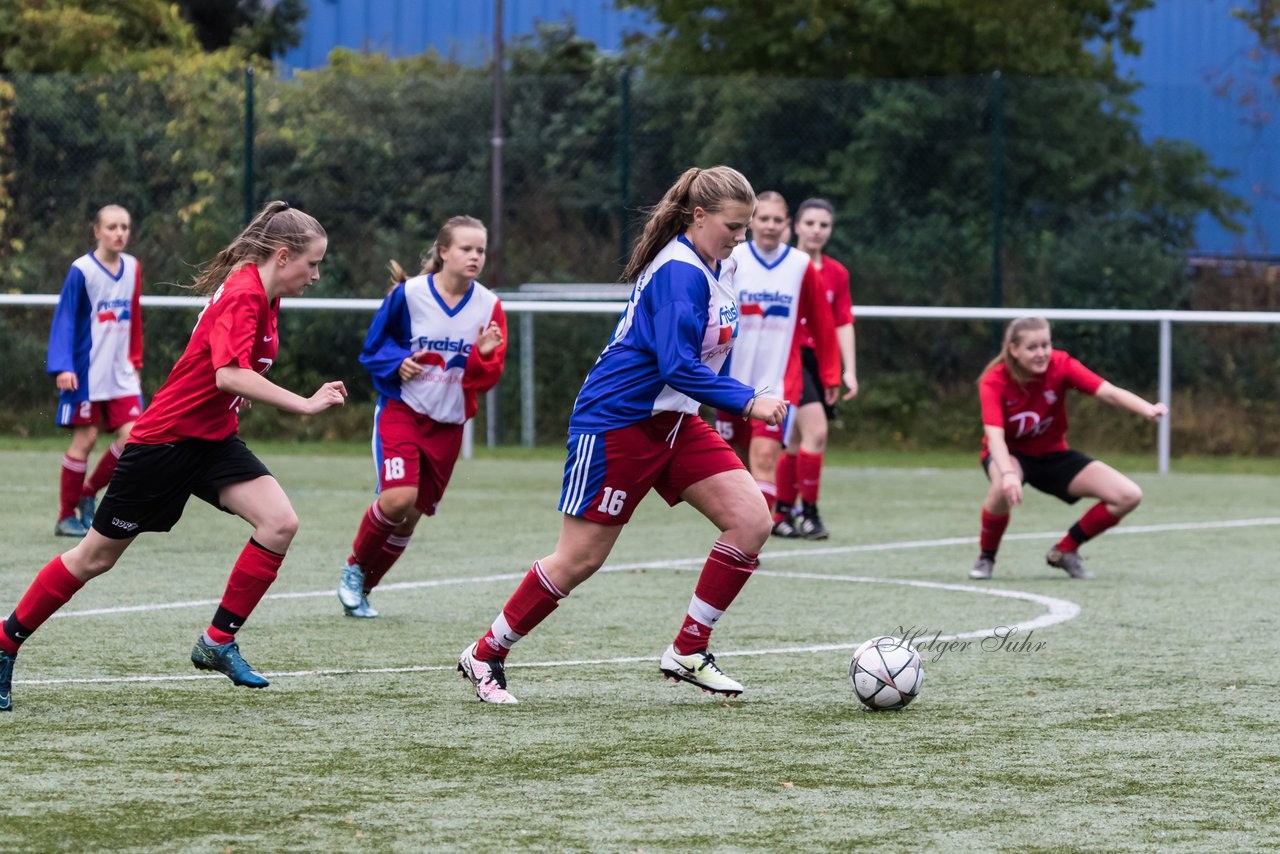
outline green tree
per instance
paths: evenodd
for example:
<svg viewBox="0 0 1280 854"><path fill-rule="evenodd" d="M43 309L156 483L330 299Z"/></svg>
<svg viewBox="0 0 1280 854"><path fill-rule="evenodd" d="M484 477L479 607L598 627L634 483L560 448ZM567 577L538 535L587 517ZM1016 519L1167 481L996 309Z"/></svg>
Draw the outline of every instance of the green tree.
<svg viewBox="0 0 1280 854"><path fill-rule="evenodd" d="M754 0L617 0L619 6L648 11L659 30L643 42L657 69L670 73L698 75L747 75L767 77L858 78L900 78L984 74L1000 68L1005 74L1105 79L1114 71L1109 59L1112 51L1137 52L1133 31L1135 14L1154 5L1152 0L1058 0L1052 3L1030 3L1019 0L782 0L762 4Z"/></svg>

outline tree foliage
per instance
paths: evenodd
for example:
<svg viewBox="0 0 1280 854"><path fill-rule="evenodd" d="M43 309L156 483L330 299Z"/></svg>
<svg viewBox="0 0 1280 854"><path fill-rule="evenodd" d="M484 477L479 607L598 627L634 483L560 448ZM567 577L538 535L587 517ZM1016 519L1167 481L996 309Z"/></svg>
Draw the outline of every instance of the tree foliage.
<svg viewBox="0 0 1280 854"><path fill-rule="evenodd" d="M1108 56L1114 51L1134 53L1140 48L1133 35L1135 14L1153 5L1153 0L1056 0L1052 3L1005 0L779 0L763 3L754 0L617 0L619 6L644 10L658 23L658 30L645 46L654 67L668 73L699 75L753 75L769 77L854 78L874 79L987 74L998 69L1011 75L1106 79L1114 72Z"/></svg>

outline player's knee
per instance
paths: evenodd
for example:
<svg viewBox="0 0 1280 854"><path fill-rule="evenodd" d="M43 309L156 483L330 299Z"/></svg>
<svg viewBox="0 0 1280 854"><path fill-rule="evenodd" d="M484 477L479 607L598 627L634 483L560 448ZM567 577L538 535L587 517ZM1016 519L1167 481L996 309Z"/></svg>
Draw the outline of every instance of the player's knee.
<svg viewBox="0 0 1280 854"><path fill-rule="evenodd" d="M753 544L748 550L757 551L767 542L772 530L772 519L767 507L761 502L759 506L743 512L740 517L732 527Z"/></svg>
<svg viewBox="0 0 1280 854"><path fill-rule="evenodd" d="M1138 507L1144 497L1141 489L1138 485L1131 482L1122 490L1116 503L1124 513L1130 512Z"/></svg>
<svg viewBox="0 0 1280 854"><path fill-rule="evenodd" d="M393 520L404 520L415 505L417 498L417 490L395 490L394 494L385 494L379 498L379 505L384 515Z"/></svg>
<svg viewBox="0 0 1280 854"><path fill-rule="evenodd" d="M278 511L260 525L256 534L263 544L272 550L282 552L286 549L298 532L299 526L299 518L292 508L288 507Z"/></svg>

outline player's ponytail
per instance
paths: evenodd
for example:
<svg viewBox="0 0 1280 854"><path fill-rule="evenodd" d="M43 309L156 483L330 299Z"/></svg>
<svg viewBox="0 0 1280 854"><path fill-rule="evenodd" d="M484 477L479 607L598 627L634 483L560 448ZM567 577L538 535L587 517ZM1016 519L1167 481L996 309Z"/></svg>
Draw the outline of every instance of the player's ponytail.
<svg viewBox="0 0 1280 854"><path fill-rule="evenodd" d="M663 247L692 224L694 208L699 207L710 213L718 212L730 203L741 203L753 207L757 199L748 180L738 171L728 166L718 166L707 169L691 168L685 171L668 190L658 204L651 209L641 237L634 248L621 277L622 281L634 281L657 255Z"/></svg>
<svg viewBox="0 0 1280 854"><path fill-rule="evenodd" d="M277 200L268 203L233 241L218 254L198 275L190 290L199 295L212 294L230 274L248 263L263 261L279 248L283 247L294 253L301 253L311 241L317 238L327 238L327 233L315 218L291 206L286 202Z"/></svg>
<svg viewBox="0 0 1280 854"><path fill-rule="evenodd" d="M1023 317L1011 321L1006 328L1000 353L990 361L980 374L979 382L993 369L1003 364L1013 380L1020 385L1024 384L1032 377L1012 355L1012 349L1019 344L1025 334L1042 330L1049 330L1050 326L1047 319L1039 317Z"/></svg>
<svg viewBox="0 0 1280 854"><path fill-rule="evenodd" d="M476 228L487 232L486 227L482 221L475 217L464 215L452 216L439 231L433 243L422 258L422 267L420 275L425 275L437 273L442 269L443 263L440 252L453 244L454 230L464 227Z"/></svg>

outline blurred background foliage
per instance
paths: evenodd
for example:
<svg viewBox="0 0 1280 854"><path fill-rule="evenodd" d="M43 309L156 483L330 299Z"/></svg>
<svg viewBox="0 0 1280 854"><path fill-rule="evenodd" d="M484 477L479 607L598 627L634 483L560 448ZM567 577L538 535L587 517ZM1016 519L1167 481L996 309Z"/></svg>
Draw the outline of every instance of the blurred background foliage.
<svg viewBox="0 0 1280 854"><path fill-rule="evenodd" d="M692 0L639 0L663 29L620 54L605 54L565 25L551 25L506 47L502 291L526 282L614 282L645 210L688 165L732 164L760 190L777 189L794 205L809 195L829 198L838 212L830 253L851 268L855 304L1040 306L1096 308L1277 308L1275 282L1252 268L1198 268L1187 263L1195 219L1206 211L1229 226L1244 209L1200 150L1176 141L1144 142L1135 125L1131 83L1118 78L1108 57L1132 49L1132 18L1149 0L1073 0L1046 5L1014 0L824 3L717 3L714 15ZM0 9L0 282L6 292L57 293L70 261L92 247L92 214L106 202L129 207L148 294L176 293L243 226L246 210L281 197L319 217L332 238L318 293L333 297L381 297L389 258L411 270L445 218L463 212L490 220L492 69L462 66L432 53L399 61L336 49L326 67L285 77L274 72L269 58L296 37L298 3L240 4L237 26L197 26L209 3L124 0L107 12L88 0L53 5L19 0ZM844 407L833 441L857 446L967 447L980 435L973 381L994 350L989 324L873 321L858 324L861 397ZM1279 453L1280 329L1178 328L1174 448L1181 452ZM356 362L368 314L286 311L275 381L302 391L334 376L350 382L354 401L370 401L373 390ZM607 338L613 318L539 316L535 322L539 441L559 441L580 380ZM49 310L0 310L0 366L6 391L0 429L49 432L55 396L43 366ZM1156 336L1153 325L1063 324L1055 340L1115 382L1154 397ZM154 391L186 342L193 312L147 311L147 388ZM368 429L368 407L310 423L255 410L245 431L316 438L360 435ZM1100 410L1074 431L1107 447L1147 447L1155 434ZM500 439L516 442L518 330L512 343L511 378L499 388ZM788 21L797 39L773 37Z"/></svg>

